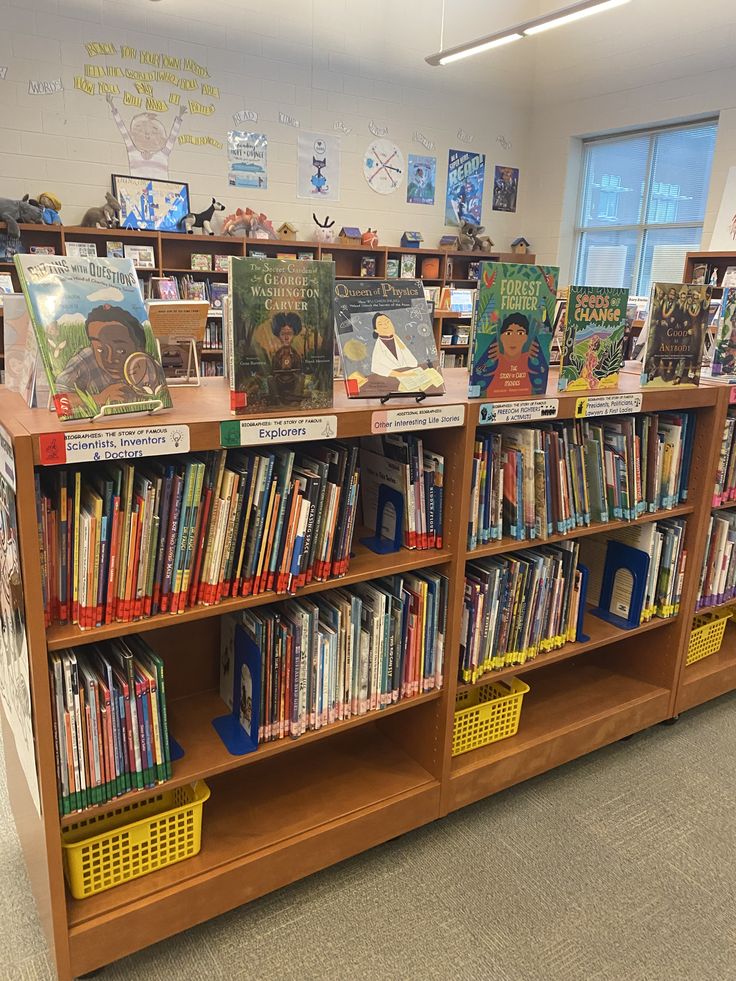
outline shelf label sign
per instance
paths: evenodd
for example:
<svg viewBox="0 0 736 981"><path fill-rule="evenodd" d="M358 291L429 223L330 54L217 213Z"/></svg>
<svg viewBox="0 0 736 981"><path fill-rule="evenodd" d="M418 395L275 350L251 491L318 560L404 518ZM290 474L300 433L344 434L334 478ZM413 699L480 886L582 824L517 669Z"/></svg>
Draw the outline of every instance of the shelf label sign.
<svg viewBox="0 0 736 981"><path fill-rule="evenodd" d="M481 403L479 411L479 424L483 425L524 422L543 419L552 419L557 417L558 411L558 399L548 398L490 403Z"/></svg>
<svg viewBox="0 0 736 981"><path fill-rule="evenodd" d="M588 397L581 397L576 400L575 413L575 418L581 418L610 415L637 413L641 411L642 393L630 393L628 394L616 394Z"/></svg>
<svg viewBox="0 0 736 981"><path fill-rule="evenodd" d="M47 433L39 435L39 453L41 465L53 465L121 459L129 459L189 452L190 446L189 426L176 426L144 427L133 429L118 429Z"/></svg>
<svg viewBox="0 0 736 981"><path fill-rule="evenodd" d="M220 444L224 448L264 444L286 443L296 441L329 439L337 437L337 415L317 415L315 416L292 416L280 418L272 418L224 421L220 423Z"/></svg>
<svg viewBox="0 0 736 981"><path fill-rule="evenodd" d="M449 406L418 406L414 408L374 411L371 420L371 434L380 434L410 431L416 429L430 429L455 427L464 425L465 415L465 405L451 405Z"/></svg>

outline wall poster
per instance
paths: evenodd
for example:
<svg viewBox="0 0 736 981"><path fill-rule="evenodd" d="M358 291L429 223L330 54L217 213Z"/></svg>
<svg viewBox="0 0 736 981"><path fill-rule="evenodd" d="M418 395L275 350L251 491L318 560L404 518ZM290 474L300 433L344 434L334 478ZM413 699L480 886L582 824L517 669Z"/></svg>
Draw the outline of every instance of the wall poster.
<svg viewBox="0 0 736 981"><path fill-rule="evenodd" d="M268 185L267 174L267 146L268 142L266 134L240 131L228 131L228 182L229 186L257 189L266 189Z"/></svg>
<svg viewBox="0 0 736 981"><path fill-rule="evenodd" d="M340 193L340 138L332 134L321 134L300 132L297 142L297 198L315 201L338 201Z"/></svg>
<svg viewBox="0 0 736 981"><path fill-rule="evenodd" d="M449 149L445 216L445 224L458 226L464 221L481 225L481 217L485 167L485 154L462 150Z"/></svg>

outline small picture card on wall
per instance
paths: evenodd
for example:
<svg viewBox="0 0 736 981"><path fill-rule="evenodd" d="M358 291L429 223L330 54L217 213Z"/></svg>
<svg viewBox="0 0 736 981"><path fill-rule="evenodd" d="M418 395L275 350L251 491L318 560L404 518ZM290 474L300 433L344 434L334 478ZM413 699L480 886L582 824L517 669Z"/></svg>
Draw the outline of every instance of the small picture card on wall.
<svg viewBox="0 0 736 981"><path fill-rule="evenodd" d="M492 209L496 211L515 213L517 206L519 172L518 168L496 165L495 169L494 178Z"/></svg>

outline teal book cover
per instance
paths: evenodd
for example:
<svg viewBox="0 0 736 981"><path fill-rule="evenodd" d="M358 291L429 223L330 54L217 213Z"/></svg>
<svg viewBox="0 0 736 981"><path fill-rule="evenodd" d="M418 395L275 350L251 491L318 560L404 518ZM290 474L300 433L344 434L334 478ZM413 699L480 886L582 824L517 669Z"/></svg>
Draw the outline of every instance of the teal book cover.
<svg viewBox="0 0 736 981"><path fill-rule="evenodd" d="M18 254L15 261L57 413L61 420L77 419L171 407L172 403L158 351L141 293L136 271L131 259L107 258L88 259L59 256Z"/></svg>
<svg viewBox="0 0 736 981"><path fill-rule="evenodd" d="M546 391L552 330L559 270L555 267L516 263L488 262L482 264L477 297L468 394L470 398L502 397L507 398L540 395Z"/></svg>

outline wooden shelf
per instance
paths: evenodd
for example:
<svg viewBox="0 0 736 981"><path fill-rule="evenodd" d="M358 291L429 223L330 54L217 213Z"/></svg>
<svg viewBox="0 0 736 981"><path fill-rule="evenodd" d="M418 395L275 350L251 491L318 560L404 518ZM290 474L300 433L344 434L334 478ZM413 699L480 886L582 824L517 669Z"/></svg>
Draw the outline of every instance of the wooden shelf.
<svg viewBox="0 0 736 981"><path fill-rule="evenodd" d="M268 591L258 595L224 599L218 605L190 607L178 614L164 613L128 623L119 622L81 631L77 625L52 626L47 629L47 645L49 650L58 650L73 646L78 646L132 633L139 633L186 622L221 616L226 613L256 607L291 598L291 594L282 594ZM453 556L451 550L413 550L403 549L392 556L389 564L386 556L377 554L360 544L356 532L353 557L347 574L343 577L311 583L296 592L297 596L308 595L380 577L384 575L437 566L449 562Z"/></svg>
<svg viewBox="0 0 736 981"><path fill-rule="evenodd" d="M627 640L639 634L671 625L674 618L655 618L629 630L620 628L586 611L583 630L589 639L585 641L566 643L561 649L541 655L521 665L515 665L486 673L472 683L458 683L457 692L466 691L486 683L510 677L520 676L547 666L577 657L582 654L590 652L611 644Z"/></svg>
<svg viewBox="0 0 736 981"><path fill-rule="evenodd" d="M225 270L209 270L185 268L163 267L163 274L180 273L192 273L200 275L208 275L227 276L228 272Z"/></svg>
<svg viewBox="0 0 736 981"><path fill-rule="evenodd" d="M203 348L200 352L202 356L209 355L215 355L222 356L223 352L223 348Z"/></svg>
<svg viewBox="0 0 736 981"><path fill-rule="evenodd" d="M669 693L666 689L596 663L582 659L552 666L536 675L530 684L530 692L524 696L518 733L514 736L452 758L450 781L450 810L465 805L655 723L667 717Z"/></svg>
<svg viewBox="0 0 736 981"><path fill-rule="evenodd" d="M453 343L455 344L441 344L440 347L443 350L454 350L452 349L467 350L470 344L467 343L459 344Z"/></svg>
<svg viewBox="0 0 736 981"><path fill-rule="evenodd" d="M735 508L736 506L736 500L732 500L716 505L711 505L711 510L721 510Z"/></svg>
<svg viewBox="0 0 736 981"><path fill-rule="evenodd" d="M673 508L650 512L630 520L617 520L601 523L595 522L588 526L575 528L564 534L556 533L546 538L516 540L505 538L482 545L472 550L466 548L466 556L468 560L490 555L503 554L523 549L561 542L573 538L583 537L612 531L634 525L647 524L654 521L684 516L693 513L694 505L684 503Z"/></svg>
<svg viewBox="0 0 736 981"><path fill-rule="evenodd" d="M216 692L205 692L172 701L168 707L169 732L183 749L185 756L173 763L171 779L159 787L130 792L108 803L60 818L61 827L67 827L82 819L149 797L162 789L169 790L201 779L208 780L212 777L286 753L300 749L304 746L358 727L376 723L380 719L439 699L443 693L439 690L420 694L377 711L327 725L318 730L305 733L297 738L286 737L278 740L261 744L255 752L237 756L230 754L213 727L211 720L227 714L229 710Z"/></svg>
<svg viewBox="0 0 736 981"><path fill-rule="evenodd" d="M211 783L212 796L204 806L202 851L191 859L81 901L68 901L68 919L72 960L79 974L116 959L130 948L130 936L136 936L139 947L204 920L364 849L437 817L439 805L439 785L432 775L374 726L369 726L305 747L298 752L280 756Z"/></svg>
<svg viewBox="0 0 736 981"><path fill-rule="evenodd" d="M682 684L677 703L677 712L682 711L736 689L736 626L728 623L720 651L684 667Z"/></svg>

